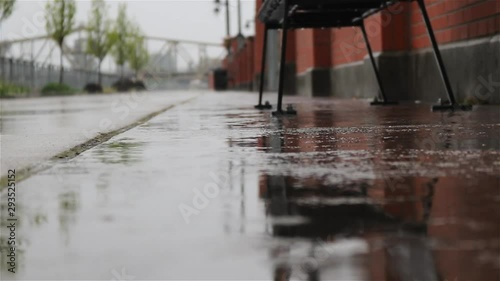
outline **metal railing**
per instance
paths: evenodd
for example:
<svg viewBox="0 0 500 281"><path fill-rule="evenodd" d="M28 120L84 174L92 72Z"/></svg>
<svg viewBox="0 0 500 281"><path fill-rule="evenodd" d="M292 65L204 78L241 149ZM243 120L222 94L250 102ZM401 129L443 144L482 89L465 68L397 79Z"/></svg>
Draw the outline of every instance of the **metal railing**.
<svg viewBox="0 0 500 281"><path fill-rule="evenodd" d="M59 82L59 66L41 64L31 61L0 57L0 80L7 81L11 83L29 88L33 91L37 91L44 87L47 83L55 83ZM68 68L64 68L64 83L76 89L83 89L86 84L91 83L97 83L97 71L81 70ZM119 75L115 74L102 73L102 83L103 87L111 86L115 81L119 79Z"/></svg>

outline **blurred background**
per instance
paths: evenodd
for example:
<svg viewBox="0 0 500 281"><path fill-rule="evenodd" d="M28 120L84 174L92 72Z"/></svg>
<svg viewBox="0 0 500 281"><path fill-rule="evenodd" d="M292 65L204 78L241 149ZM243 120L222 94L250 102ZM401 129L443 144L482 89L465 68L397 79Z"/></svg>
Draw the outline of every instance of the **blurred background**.
<svg viewBox="0 0 500 281"><path fill-rule="evenodd" d="M0 78L2 82L2 96L37 95L46 92L55 93L63 83L62 92L104 92L123 91L131 88L146 89L232 89L255 91L260 81L264 28L255 17L262 4L263 0L151 1L10 1L3 1L0 35ZM426 2L434 30L457 98L462 102L477 104L496 104L500 102L500 87L495 86L500 75L500 2L495 0L440 0ZM377 89L360 30L355 28L290 31L285 73L286 77L285 94L308 96L330 96L354 98L371 98ZM389 99L433 101L442 94L442 87L423 20L415 2L396 3L388 9L364 20ZM280 31L270 31L267 46L267 63L264 82L266 90L276 91L279 66ZM62 17L67 19L62 45L58 43L58 30L50 29L47 19L57 19L58 5L68 4L74 11ZM47 90L42 89L49 84L55 84ZM61 66L64 74L61 80Z"/></svg>
<svg viewBox="0 0 500 281"><path fill-rule="evenodd" d="M221 67L221 60L227 55L227 49L222 45L225 37L240 34L245 37L254 35L254 26L247 24L245 28L239 28L239 22L254 22L255 3L251 1L231 1L226 4L215 1L8 1L2 1L2 18L0 28L0 67L2 83L17 87L24 92L35 94L39 92L49 83L61 83L80 91L90 84L101 84L103 90L112 91L111 87L117 80L126 78L144 81L148 88L161 89L183 89L191 87L208 87L207 82L209 70ZM74 10L73 14L64 13L66 33L61 47L57 37L58 30L48 29L47 23L49 18L53 19L57 16L57 6L66 4L66 13L71 5ZM64 71L63 81L59 81L61 63ZM119 9L124 11L120 22ZM127 53L120 58L120 51ZM99 64L102 78L99 80ZM47 4L52 5L49 10Z"/></svg>

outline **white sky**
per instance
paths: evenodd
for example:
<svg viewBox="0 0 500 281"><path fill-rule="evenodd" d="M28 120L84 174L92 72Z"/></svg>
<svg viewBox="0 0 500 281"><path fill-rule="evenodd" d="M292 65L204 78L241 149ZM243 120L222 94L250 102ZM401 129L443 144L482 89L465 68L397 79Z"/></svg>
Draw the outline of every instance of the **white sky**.
<svg viewBox="0 0 500 281"><path fill-rule="evenodd" d="M183 39L217 43L221 43L225 35L225 13L215 15L213 11L215 6L212 0L178 0L118 1L108 0L109 11L111 18L115 18L119 2L126 2L128 7L127 14L138 23L147 35L177 39ZM17 0L13 15L3 22L0 31L0 40L9 40L36 36L45 34L44 11L45 1L29 1ZM253 21L255 16L255 0L241 0L242 8L243 35L251 35L255 32L253 24L248 28L244 27L247 21ZM76 23L83 23L87 20L91 4L90 0L77 0L77 6ZM230 0L231 26L231 35L237 35L237 0ZM151 53L160 48L162 43L148 45Z"/></svg>

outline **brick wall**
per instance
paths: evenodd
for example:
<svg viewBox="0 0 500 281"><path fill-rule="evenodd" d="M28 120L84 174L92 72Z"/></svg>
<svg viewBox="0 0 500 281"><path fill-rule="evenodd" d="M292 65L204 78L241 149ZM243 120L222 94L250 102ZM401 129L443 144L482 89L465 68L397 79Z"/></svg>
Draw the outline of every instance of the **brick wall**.
<svg viewBox="0 0 500 281"><path fill-rule="evenodd" d="M297 54L296 33L296 31L294 30L290 30L287 36L287 47L286 62L289 63L294 63L296 62Z"/></svg>
<svg viewBox="0 0 500 281"><path fill-rule="evenodd" d="M243 50L244 53L240 63L241 63L243 71L243 75L242 75L240 83L245 85L246 88L250 88L251 91L251 86L253 83L255 69L254 71L254 64L250 62L254 61L253 60L254 51L255 47L254 37L250 37L246 39L245 46Z"/></svg>
<svg viewBox="0 0 500 281"><path fill-rule="evenodd" d="M410 42L410 35L408 31L409 23L409 9L410 7L408 3L399 3L382 12L365 19L365 26L371 46L374 52L389 51L400 51L409 50ZM331 29L331 65L336 66L361 61L367 54L367 48L360 28L356 27L347 27L343 28Z"/></svg>
<svg viewBox="0 0 500 281"><path fill-rule="evenodd" d="M290 32L287 57L287 63L295 63L297 76L311 69L336 67L355 62L361 62L367 55L366 47L360 28L349 27L338 29L295 30ZM426 0L426 4L438 42L441 46L445 44L489 36L500 33L500 0ZM406 3L396 3L385 11L372 16L365 20L365 24L371 45L375 52L407 52L431 47L421 13L416 2ZM233 78L232 87L256 81L261 71L262 48L264 32L264 25L256 19L255 26L255 39L227 60L228 76ZM256 0L255 11L258 13L263 0Z"/></svg>
<svg viewBox="0 0 500 281"><path fill-rule="evenodd" d="M492 35L500 32L500 1L496 0L426 0L427 7L438 42L442 44ZM411 23L410 27L411 37L411 45L412 49L431 47L420 11L416 3L412 3L411 8Z"/></svg>
<svg viewBox="0 0 500 281"><path fill-rule="evenodd" d="M496 0L426 0L426 5L439 45L488 36L500 33L500 1ZM375 52L406 51L427 48L431 46L425 25L419 8L416 2L410 3L399 3L383 12L366 19L365 23L371 44ZM359 28L331 29L331 65L336 66L362 60L367 54L365 44Z"/></svg>
<svg viewBox="0 0 500 281"><path fill-rule="evenodd" d="M262 72L261 71L261 67L262 53L263 55L262 48L264 36L264 30L265 30L264 26L260 21L256 20L255 21L255 40L254 40L256 48L254 48L254 58L253 62L254 66L254 74L257 75ZM256 15L257 15L261 5L262 5L263 0L256 0Z"/></svg>
<svg viewBox="0 0 500 281"><path fill-rule="evenodd" d="M223 62L223 67L228 70L228 88L239 88L248 90L252 90L252 86L255 72L255 66L252 62L254 61L255 45L254 37L246 37L243 44L240 48L236 37L231 39L231 53Z"/></svg>
<svg viewBox="0 0 500 281"><path fill-rule="evenodd" d="M323 68L331 66L330 45L330 30L313 29L296 30L296 49L297 57L296 55L297 73L299 74L304 72L311 68Z"/></svg>

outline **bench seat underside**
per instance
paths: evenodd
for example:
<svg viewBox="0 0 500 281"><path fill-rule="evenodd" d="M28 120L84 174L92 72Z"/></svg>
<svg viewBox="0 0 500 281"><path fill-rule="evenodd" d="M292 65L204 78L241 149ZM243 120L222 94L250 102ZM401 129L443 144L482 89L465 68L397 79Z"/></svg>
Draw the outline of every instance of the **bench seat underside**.
<svg viewBox="0 0 500 281"><path fill-rule="evenodd" d="M385 0L308 0L304 1L296 0L289 0L288 24L288 28L324 28L354 26L359 25L361 20L373 14L378 12L399 1L400 0L393 0L389 1ZM268 28L273 29L279 29L282 25L284 9L284 0L266 0L260 10L258 17L261 22L265 23Z"/></svg>

